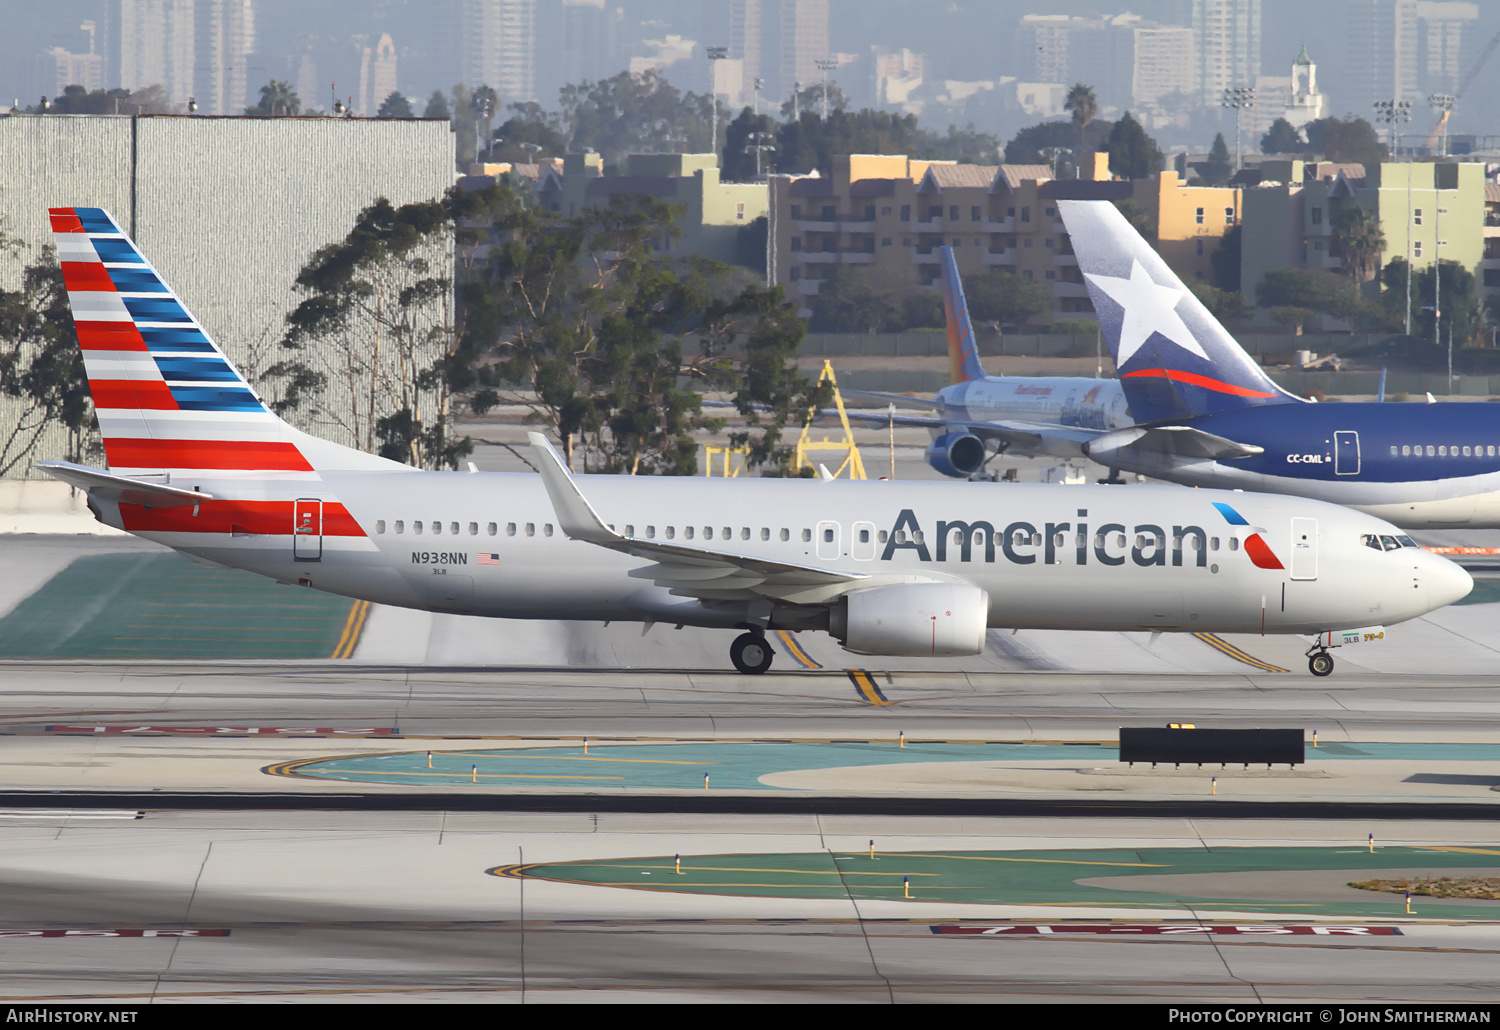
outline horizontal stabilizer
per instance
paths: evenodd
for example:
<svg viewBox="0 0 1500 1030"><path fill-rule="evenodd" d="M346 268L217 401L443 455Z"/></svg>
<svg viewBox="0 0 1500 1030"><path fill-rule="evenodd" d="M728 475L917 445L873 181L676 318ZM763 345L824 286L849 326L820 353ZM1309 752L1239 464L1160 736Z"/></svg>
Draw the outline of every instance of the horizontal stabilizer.
<svg viewBox="0 0 1500 1030"><path fill-rule="evenodd" d="M1084 450L1092 460L1107 466L1124 464L1136 465L1143 464L1163 467L1196 462L1243 459L1264 453L1262 447L1242 443L1186 426L1138 427L1117 430L1104 434L1085 445Z"/></svg>
<svg viewBox="0 0 1500 1030"><path fill-rule="evenodd" d="M98 496L102 499L153 507L183 507L197 505L213 499L212 495L198 491L116 475L108 471L61 461L40 461L35 465L46 473L75 487Z"/></svg>

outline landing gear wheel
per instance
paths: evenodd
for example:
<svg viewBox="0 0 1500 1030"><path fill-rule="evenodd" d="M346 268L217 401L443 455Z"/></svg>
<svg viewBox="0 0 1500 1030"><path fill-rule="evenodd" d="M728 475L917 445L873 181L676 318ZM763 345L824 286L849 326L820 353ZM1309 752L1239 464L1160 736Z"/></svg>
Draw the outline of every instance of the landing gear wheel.
<svg viewBox="0 0 1500 1030"><path fill-rule="evenodd" d="M1309 669L1314 676L1326 677L1334 670L1334 658L1326 652L1319 652L1309 657Z"/></svg>
<svg viewBox="0 0 1500 1030"><path fill-rule="evenodd" d="M747 632L736 639L731 646L730 657L736 669L742 674L757 675L766 672L770 666L775 653L762 633Z"/></svg>

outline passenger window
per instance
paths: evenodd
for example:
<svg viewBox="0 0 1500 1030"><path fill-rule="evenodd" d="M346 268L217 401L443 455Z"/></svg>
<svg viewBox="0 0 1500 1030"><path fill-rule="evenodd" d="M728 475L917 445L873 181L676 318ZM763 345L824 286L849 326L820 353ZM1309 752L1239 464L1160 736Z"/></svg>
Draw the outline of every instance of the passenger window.
<svg viewBox="0 0 1500 1030"><path fill-rule="evenodd" d="M1391 456L1397 456L1398 452L1398 449L1396 445L1391 445L1390 450Z"/></svg>
<svg viewBox="0 0 1500 1030"><path fill-rule="evenodd" d="M802 531L802 542L811 542L811 530L804 528Z"/></svg>
<svg viewBox="0 0 1500 1030"><path fill-rule="evenodd" d="M1401 448L1401 452L1402 456L1410 456L1411 452L1411 449L1409 445L1403 445Z"/></svg>
<svg viewBox="0 0 1500 1030"><path fill-rule="evenodd" d="M413 521L412 528L414 534L421 535L423 531L423 523L420 521Z"/></svg>
<svg viewBox="0 0 1500 1030"><path fill-rule="evenodd" d="M628 537L635 537L635 527L631 524L626 524L624 535Z"/></svg>
<svg viewBox="0 0 1500 1030"><path fill-rule="evenodd" d="M665 529L665 537L670 540L675 538L675 527L671 526L667 526Z"/></svg>
<svg viewBox="0 0 1500 1030"><path fill-rule="evenodd" d="M1439 456L1447 456L1448 451L1446 445L1438 445L1438 452Z"/></svg>
<svg viewBox="0 0 1500 1030"><path fill-rule="evenodd" d="M878 534L878 542L882 544L886 543L888 540L888 532L882 529Z"/></svg>
<svg viewBox="0 0 1500 1030"><path fill-rule="evenodd" d="M870 531L867 529L860 529L858 535L858 542L862 543L866 543L870 542Z"/></svg>
<svg viewBox="0 0 1500 1030"><path fill-rule="evenodd" d="M1239 541L1237 537L1230 537L1228 541L1230 551L1237 551L1239 548Z"/></svg>
<svg viewBox="0 0 1500 1030"><path fill-rule="evenodd" d="M749 540L751 537L751 532L749 527L742 527L741 532L741 540Z"/></svg>
<svg viewBox="0 0 1500 1030"><path fill-rule="evenodd" d="M385 524L384 520L377 520L376 525L376 530L377 534L385 534Z"/></svg>
<svg viewBox="0 0 1500 1030"><path fill-rule="evenodd" d="M525 535L528 537L535 537L535 523L527 523L525 526Z"/></svg>
<svg viewBox="0 0 1500 1030"><path fill-rule="evenodd" d="M684 529L684 537L689 540L694 539L694 527L689 526Z"/></svg>
<svg viewBox="0 0 1500 1030"><path fill-rule="evenodd" d="M1435 449L1433 445L1426 445L1426 456L1430 457L1435 455Z"/></svg>
<svg viewBox="0 0 1500 1030"><path fill-rule="evenodd" d="M832 528L825 528L823 531L823 542L833 542L834 534ZM804 539L806 539L806 530L804 534Z"/></svg>
<svg viewBox="0 0 1500 1030"><path fill-rule="evenodd" d="M907 533L903 530L898 530L895 534L895 539L898 544L905 544L907 541Z"/></svg>
<svg viewBox="0 0 1500 1030"><path fill-rule="evenodd" d="M1492 457L1496 455L1496 449L1494 445L1486 445L1486 457Z"/></svg>
<svg viewBox="0 0 1500 1030"><path fill-rule="evenodd" d="M459 523L455 522L451 522L449 527L451 535L459 535L460 530Z"/></svg>
<svg viewBox="0 0 1500 1030"><path fill-rule="evenodd" d="M506 528L506 535L509 537L514 537L517 532L517 524L512 522L513 523L507 523Z"/></svg>
<svg viewBox="0 0 1500 1030"><path fill-rule="evenodd" d="M727 541L733 538L732 527L723 527L721 538L722 539Z"/></svg>
<svg viewBox="0 0 1500 1030"><path fill-rule="evenodd" d="M544 524L543 531L544 529L544 536L549 537L553 536L553 525L549 523L550 524Z"/></svg>
<svg viewBox="0 0 1500 1030"><path fill-rule="evenodd" d="M1115 546L1118 548L1124 548L1126 545L1126 538L1125 534L1121 533L1115 536L1116 541Z"/></svg>
<svg viewBox="0 0 1500 1030"><path fill-rule="evenodd" d="M487 535L492 536L496 536L498 531L498 527L497 523L491 522L487 524Z"/></svg>
<svg viewBox="0 0 1500 1030"><path fill-rule="evenodd" d="M763 527L760 532L760 537L762 541L770 541L770 529Z"/></svg>
<svg viewBox="0 0 1500 1030"><path fill-rule="evenodd" d="M787 542L790 538L789 530L785 528L782 528L779 535L782 542Z"/></svg>
<svg viewBox="0 0 1500 1030"><path fill-rule="evenodd" d="M1218 551L1220 547L1220 539L1216 536L1211 538L1210 539L1210 550L1214 551Z"/></svg>
<svg viewBox="0 0 1500 1030"><path fill-rule="evenodd" d="M1468 446L1463 446L1463 456L1467 457L1471 457L1471 448Z"/></svg>
<svg viewBox="0 0 1500 1030"><path fill-rule="evenodd" d="M401 519L394 522L394 529L396 534L404 534L404 523Z"/></svg>
<svg viewBox="0 0 1500 1030"><path fill-rule="evenodd" d="M431 524L431 531L433 535L441 535L443 531L443 523L440 521L433 521Z"/></svg>
<svg viewBox="0 0 1500 1030"><path fill-rule="evenodd" d="M469 525L469 534L472 536L478 535L478 524L475 522L471 522Z"/></svg>
<svg viewBox="0 0 1500 1030"><path fill-rule="evenodd" d="M646 539L655 539L655 527L650 525L646 526Z"/></svg>

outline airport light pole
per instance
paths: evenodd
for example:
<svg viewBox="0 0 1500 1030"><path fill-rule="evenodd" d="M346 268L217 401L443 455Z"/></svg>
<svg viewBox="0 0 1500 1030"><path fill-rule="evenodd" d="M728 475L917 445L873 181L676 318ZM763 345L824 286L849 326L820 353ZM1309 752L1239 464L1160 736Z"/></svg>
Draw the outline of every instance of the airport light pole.
<svg viewBox="0 0 1500 1030"><path fill-rule="evenodd" d="M1411 122L1411 101L1393 99L1374 102L1375 120L1386 124L1390 141L1390 149L1393 156L1397 153L1397 140L1395 124Z"/></svg>
<svg viewBox="0 0 1500 1030"><path fill-rule="evenodd" d="M718 100L716 62L728 59L728 46L708 46L705 51L710 64L710 88L709 92L712 111L711 120L711 141L710 152L717 154L718 150L717 137L717 108Z"/></svg>
<svg viewBox="0 0 1500 1030"><path fill-rule="evenodd" d="M1392 156L1398 151L1395 124L1411 122L1411 101L1393 99L1374 102L1375 120L1386 124L1388 128ZM1407 276L1405 334L1411 336L1411 298L1412 276L1411 231L1412 227L1411 164L1408 160L1407 186L1408 212L1406 230L1406 254Z"/></svg>
<svg viewBox="0 0 1500 1030"><path fill-rule="evenodd" d="M821 119L826 122L828 118L828 91L829 87L828 78L829 71L837 69L839 63L836 58L815 58L815 64L823 72L821 107Z"/></svg>
<svg viewBox="0 0 1500 1030"><path fill-rule="evenodd" d="M775 137L774 133L766 132L754 132L749 134L749 142L745 149L745 153L754 152L756 164L756 181L762 181L761 155L765 152L775 152L776 148L773 143Z"/></svg>
<svg viewBox="0 0 1500 1030"><path fill-rule="evenodd" d="M1048 157L1052 167L1053 179L1056 180L1059 176L1059 171L1057 161L1058 157L1064 155L1071 157L1074 152L1070 148L1056 147L1048 147L1041 150L1042 155Z"/></svg>
<svg viewBox="0 0 1500 1030"><path fill-rule="evenodd" d="M1242 158L1241 110L1255 107L1255 90L1250 87L1224 88L1222 103L1223 108L1231 108L1235 111L1236 133L1236 172L1243 169Z"/></svg>

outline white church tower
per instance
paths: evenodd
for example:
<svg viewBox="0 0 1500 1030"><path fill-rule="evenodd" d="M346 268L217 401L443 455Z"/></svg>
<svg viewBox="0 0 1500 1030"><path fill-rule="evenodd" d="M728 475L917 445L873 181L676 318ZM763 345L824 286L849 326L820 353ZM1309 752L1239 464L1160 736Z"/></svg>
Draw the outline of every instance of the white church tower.
<svg viewBox="0 0 1500 1030"><path fill-rule="evenodd" d="M1318 92L1316 84L1316 65L1310 58L1304 44L1292 67L1291 83L1287 101L1286 120L1295 127L1299 129L1311 122L1323 117L1326 104L1326 97Z"/></svg>

